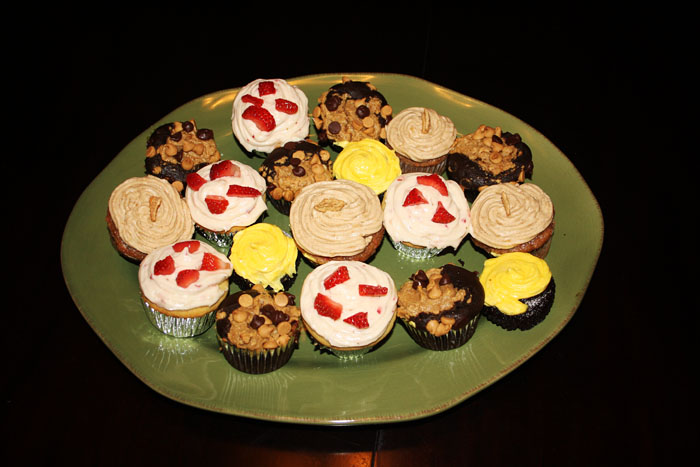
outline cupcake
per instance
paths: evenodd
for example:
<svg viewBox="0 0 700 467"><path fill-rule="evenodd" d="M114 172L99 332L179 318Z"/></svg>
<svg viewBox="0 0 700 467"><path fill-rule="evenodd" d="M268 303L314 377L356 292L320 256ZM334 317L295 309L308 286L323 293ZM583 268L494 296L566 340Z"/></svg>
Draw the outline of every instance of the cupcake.
<svg viewBox="0 0 700 467"><path fill-rule="evenodd" d="M238 292L226 298L216 313L216 334L220 350L230 365L242 372L253 374L263 374L277 370L288 362L297 346L301 328L300 311L295 304L295 296L286 292L270 293L259 284L250 289Z"/></svg>
<svg viewBox="0 0 700 467"><path fill-rule="evenodd" d="M520 135L503 132L499 126L494 128L481 124L475 132L457 138L449 152L447 164L447 173L449 178L456 181L462 186L469 201L473 201L480 189L489 185L506 182L517 182L522 183L527 178L532 178L533 164L530 148L521 139Z"/></svg>
<svg viewBox="0 0 700 467"><path fill-rule="evenodd" d="M381 142L367 138L360 141L348 143L338 155L333 165L333 173L336 179L352 180L369 187L378 195L382 195L394 179L401 174L401 170L398 158L394 152Z"/></svg>
<svg viewBox="0 0 700 467"><path fill-rule="evenodd" d="M471 208L472 224L471 240L475 246L492 256L496 256L515 251L527 252L542 258L546 256L550 247L554 229L554 209L550 197L537 185L530 183L502 183L484 188L478 195Z"/></svg>
<svg viewBox="0 0 700 467"><path fill-rule="evenodd" d="M387 145L396 152L403 173L417 172L441 174L445 170L448 153L456 138L456 129L451 119L445 116L438 114L435 110L421 107L409 107L400 112L387 124Z"/></svg>
<svg viewBox="0 0 700 467"><path fill-rule="evenodd" d="M255 155L264 157L277 147L281 146L290 141L302 140L308 136L310 128L307 97L301 89L282 79L256 79L239 90L233 102L232 121L232 127L235 137L245 150Z"/></svg>
<svg viewBox="0 0 700 467"><path fill-rule="evenodd" d="M215 320L214 312L227 295L229 288L229 278L232 272L232 266L228 259L207 243L196 240L189 240L162 247L152 252L140 263L138 274L142 302L151 323L165 334L177 337L190 337L198 335L209 329Z"/></svg>
<svg viewBox="0 0 700 467"><path fill-rule="evenodd" d="M106 219L112 243L120 254L130 260L139 262L156 249L183 240L191 239L194 234L194 225L187 205L175 188L166 180L150 175L140 177L135 177L125 180L114 189L109 198Z"/></svg>
<svg viewBox="0 0 700 467"><path fill-rule="evenodd" d="M265 198L266 183L257 171L248 165L233 160L226 160L205 166L195 173L187 176L188 184L185 197L197 231L205 238L221 247L229 247L234 233L256 222L267 209Z"/></svg>
<svg viewBox="0 0 700 467"><path fill-rule="evenodd" d="M366 261L374 254L382 242L384 234L381 205L378 197L369 187L350 180L334 180L315 183L304 188L292 205L289 218L292 235L301 253L314 265L322 264L334 260Z"/></svg>
<svg viewBox="0 0 700 467"><path fill-rule="evenodd" d="M456 182L442 179L441 175L415 172L401 175L390 185L383 199L383 224L392 243L399 253L409 258L421 260L433 257L449 247L457 249L469 232L470 224L470 210L462 189Z"/></svg>
<svg viewBox="0 0 700 467"><path fill-rule="evenodd" d="M297 273L297 268L300 257L294 240L277 226L266 223L258 223L239 231L234 235L229 257L233 267L233 281L243 290L250 288L257 283L273 291L287 290L293 283Z"/></svg>
<svg viewBox="0 0 700 467"><path fill-rule="evenodd" d="M287 142L282 146L274 149L260 166L259 171L267 183L267 197L273 206L282 213L288 215L291 204L302 188L315 182L333 180L331 154L311 140Z"/></svg>
<svg viewBox="0 0 700 467"><path fill-rule="evenodd" d="M426 271L420 270L411 276L401 287L398 293L398 303L397 314L408 333L420 346L432 350L450 350L464 345L475 332L484 302L484 291L476 273L452 264L447 264L439 268L431 268Z"/></svg>
<svg viewBox="0 0 700 467"><path fill-rule="evenodd" d="M386 138L386 125L391 119L393 110L383 95L370 82L358 81L343 77L342 82L334 85L319 97L317 106L312 111L313 121L317 131L319 142L322 146L331 145L336 147L341 146L345 143L370 138L384 142Z"/></svg>
<svg viewBox="0 0 700 467"><path fill-rule="evenodd" d="M172 184L180 194L184 196L184 190L186 186L186 175L195 172L205 165L220 161L221 155L216 144L213 131L209 129L198 129L194 120L180 122L178 121L164 124L155 129L147 141L145 164L146 173L166 180Z"/></svg>
<svg viewBox="0 0 700 467"><path fill-rule="evenodd" d="M328 350L342 359L358 358L373 349L390 333L396 318L397 293L393 280L387 273L369 264L356 261L332 261L315 268L304 280L300 297L300 306L305 328L320 348Z"/></svg>
<svg viewBox="0 0 700 467"><path fill-rule="evenodd" d="M513 252L485 260L480 279L485 291L484 307L482 313L491 322L507 330L528 330L543 321L551 310L555 295L555 283L550 269L545 260L523 252Z"/></svg>

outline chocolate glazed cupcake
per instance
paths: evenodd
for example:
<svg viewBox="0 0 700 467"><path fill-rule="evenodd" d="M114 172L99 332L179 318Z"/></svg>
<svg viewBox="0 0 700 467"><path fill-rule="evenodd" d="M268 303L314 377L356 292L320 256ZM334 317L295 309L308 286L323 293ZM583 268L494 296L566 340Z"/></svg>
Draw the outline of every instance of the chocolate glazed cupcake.
<svg viewBox="0 0 700 467"><path fill-rule="evenodd" d="M452 264L447 264L440 268L433 268L426 271L420 270L414 274L404 283L399 292L397 313L409 335L421 346L430 350L443 351L457 348L465 344L475 332L484 302L484 291L476 273Z"/></svg>

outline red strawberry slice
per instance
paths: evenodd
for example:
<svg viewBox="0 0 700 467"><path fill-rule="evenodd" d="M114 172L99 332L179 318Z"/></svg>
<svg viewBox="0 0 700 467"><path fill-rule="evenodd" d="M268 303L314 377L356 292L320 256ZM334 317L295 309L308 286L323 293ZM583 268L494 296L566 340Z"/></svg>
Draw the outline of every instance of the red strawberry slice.
<svg viewBox="0 0 700 467"><path fill-rule="evenodd" d="M385 296L388 292L388 288L386 287L375 285L359 284L358 288L360 296Z"/></svg>
<svg viewBox="0 0 700 467"><path fill-rule="evenodd" d="M223 177L235 177L240 175L240 168L230 160L225 160L214 164L211 166L210 173L210 180L214 180Z"/></svg>
<svg viewBox="0 0 700 467"><path fill-rule="evenodd" d="M417 188L413 188L407 195L402 206L409 206L421 204L427 204L428 202L423 195Z"/></svg>
<svg viewBox="0 0 700 467"><path fill-rule="evenodd" d="M189 173L186 177L186 182L188 187L197 192L206 181L203 177L196 173Z"/></svg>
<svg viewBox="0 0 700 467"><path fill-rule="evenodd" d="M193 240L188 241L184 241L176 243L172 247L175 252L180 252L187 248L190 253L194 253L198 250L200 246L200 242Z"/></svg>
<svg viewBox="0 0 700 467"><path fill-rule="evenodd" d="M276 92L274 82L270 81L263 81L258 84L258 92L260 96L262 96L270 94L275 94Z"/></svg>
<svg viewBox="0 0 700 467"><path fill-rule="evenodd" d="M209 252L205 252L203 256L202 263L199 270L211 271L215 271L221 269L226 269L228 266L226 262L222 259Z"/></svg>
<svg viewBox="0 0 700 467"><path fill-rule="evenodd" d="M205 198L205 201L209 210L213 214L219 214L224 213L228 205L228 200L222 196L214 195L210 195Z"/></svg>
<svg viewBox="0 0 700 467"><path fill-rule="evenodd" d="M255 106L257 106L261 107L264 103L263 99L253 96L249 94L246 94L241 97L241 101L245 103L249 103Z"/></svg>
<svg viewBox="0 0 700 467"><path fill-rule="evenodd" d="M177 285L183 288L187 288L190 285L195 282L199 279L199 271L192 269L187 269L179 272L176 278Z"/></svg>
<svg viewBox="0 0 700 467"><path fill-rule="evenodd" d="M432 175L418 176L417 179L417 183L422 184L420 185L430 186L436 189L441 195L445 196L449 195L448 194L447 188L441 176L437 174L430 174Z"/></svg>
<svg viewBox="0 0 700 467"><path fill-rule="evenodd" d="M250 106L246 108L242 114L242 118L252 121L260 131L272 131L276 127L276 123L271 113L262 107Z"/></svg>
<svg viewBox="0 0 700 467"><path fill-rule="evenodd" d="M295 103L285 99L279 98L275 100L275 109L280 112L292 115L298 112L298 107Z"/></svg>
<svg viewBox="0 0 700 467"><path fill-rule="evenodd" d="M325 316L330 318L336 320L340 318L342 313L342 304L336 302L331 299L327 296L323 294L319 293L316 297L314 301L314 307L321 316Z"/></svg>
<svg viewBox="0 0 700 467"><path fill-rule="evenodd" d="M330 289L333 287L350 279L348 270L346 266L341 266L336 270L324 280L323 284L326 290Z"/></svg>
<svg viewBox="0 0 700 467"><path fill-rule="evenodd" d="M239 185L230 185L227 192L227 196L238 197L256 197L261 195L261 192L254 188L246 186Z"/></svg>
<svg viewBox="0 0 700 467"><path fill-rule="evenodd" d="M173 258L170 256L168 256L156 262L154 266L154 275L168 275L172 274L175 270L175 264Z"/></svg>
<svg viewBox="0 0 700 467"><path fill-rule="evenodd" d="M367 312L359 312L355 314L343 320L343 321L352 325L360 329L364 329L369 327L369 324L367 318L368 315Z"/></svg>
<svg viewBox="0 0 700 467"><path fill-rule="evenodd" d="M438 201L438 207L436 211L431 220L436 223L446 224L451 222L455 220L455 217L447 211L444 207L441 202Z"/></svg>

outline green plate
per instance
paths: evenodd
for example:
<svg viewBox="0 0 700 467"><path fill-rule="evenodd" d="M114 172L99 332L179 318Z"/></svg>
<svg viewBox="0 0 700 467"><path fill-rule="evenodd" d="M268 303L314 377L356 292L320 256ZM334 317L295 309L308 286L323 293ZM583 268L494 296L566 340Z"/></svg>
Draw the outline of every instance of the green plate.
<svg viewBox="0 0 700 467"><path fill-rule="evenodd" d="M533 180L551 196L556 209L556 233L547 260L557 282L555 302L550 314L541 324L528 331L507 332L482 318L472 339L461 348L445 352L428 351L415 344L398 324L385 343L356 362L343 362L330 354L318 352L305 335L287 366L266 375L248 375L231 368L219 352L213 328L197 338L179 339L163 335L150 324L140 304L137 267L120 257L110 243L105 221L107 202L112 190L126 178L143 175L145 141L158 124L194 118L200 128L212 128L224 159L236 159L257 168L263 159L248 156L236 142L230 126L231 107L238 89L220 91L189 102L158 121L127 145L85 190L70 215L62 239L62 268L67 287L81 314L106 345L133 374L158 393L182 403L207 410L257 419L306 424L335 425L383 423L417 419L439 413L461 402L510 373L553 339L572 318L585 292L596 265L603 242L603 219L597 201L572 163L548 139L517 118L487 104L415 77L392 74L351 74L354 79L371 81L385 96L396 112L411 106L430 107L452 119L460 134L472 132L481 123L519 133L532 150L535 166ZM371 264L389 272L399 287L414 271L462 259L466 268L481 272L485 258L466 240L457 252L419 263L400 259L386 238ZM341 75L329 74L288 79L307 93L311 109L320 94L341 79ZM288 230L288 219L270 206L266 220ZM304 262L291 292L298 295L310 267Z"/></svg>

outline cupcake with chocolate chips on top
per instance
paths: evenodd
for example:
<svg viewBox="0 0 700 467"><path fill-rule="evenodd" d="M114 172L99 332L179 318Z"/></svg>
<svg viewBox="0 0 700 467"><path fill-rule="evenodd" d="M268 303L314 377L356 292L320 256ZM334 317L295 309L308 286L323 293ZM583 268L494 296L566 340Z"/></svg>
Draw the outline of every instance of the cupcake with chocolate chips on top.
<svg viewBox="0 0 700 467"><path fill-rule="evenodd" d="M399 289L397 314L410 336L422 347L439 351L457 348L465 344L475 332L484 302L484 291L476 273L452 264L447 264L442 267L418 271Z"/></svg>
<svg viewBox="0 0 700 467"><path fill-rule="evenodd" d="M231 366L242 372L253 374L262 374L274 371L288 363L297 345L302 326L300 310L295 304L295 296L286 292L270 293L259 284L250 289L238 292L229 296L222 304L216 314L216 333L221 352Z"/></svg>

